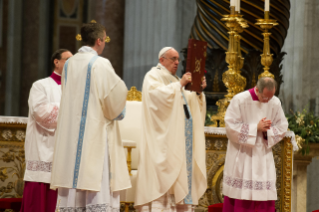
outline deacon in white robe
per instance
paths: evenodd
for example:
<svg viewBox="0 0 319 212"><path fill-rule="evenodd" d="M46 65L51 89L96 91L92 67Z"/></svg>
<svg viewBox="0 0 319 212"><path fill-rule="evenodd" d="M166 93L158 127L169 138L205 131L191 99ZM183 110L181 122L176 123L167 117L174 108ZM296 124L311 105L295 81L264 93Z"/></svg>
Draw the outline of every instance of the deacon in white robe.
<svg viewBox="0 0 319 212"><path fill-rule="evenodd" d="M26 167L24 176L25 186L23 196L21 211L24 212L54 212L57 199L57 191L50 190L51 174L54 146L54 136L57 124L57 119L59 111L61 95L61 74L66 60L72 56L72 53L65 49L59 49L51 56L51 63L53 71L51 76L34 82L30 91L28 102L29 108L29 114L26 132L25 147L25 153Z"/></svg>
<svg viewBox="0 0 319 212"><path fill-rule="evenodd" d="M273 146L283 139L288 127L288 123L283 111L280 100L274 94L276 90L276 82L271 78L260 78L255 88L245 91L234 96L227 109L225 117L226 132L229 140L228 143L225 163L223 177L223 194L225 195L223 211L227 212L238 211L275 211L275 205L274 201L277 200L276 181L276 173L272 149Z"/></svg>
<svg viewBox="0 0 319 212"><path fill-rule="evenodd" d="M184 86L191 81L191 74L186 72L180 80L175 74L179 63L179 55L177 51L170 47L164 47L159 54L159 62L157 66L152 68L146 75L144 79L142 93L142 139L139 147L140 151L140 157L138 169L136 194L135 197L135 207L140 211L193 211L193 205L197 205L199 198L203 195L207 188L206 177L204 124L206 109L205 97L203 93L197 94L197 93L184 90ZM207 86L205 78L202 85L203 89ZM190 114L186 119L186 113Z"/></svg>
<svg viewBox="0 0 319 212"><path fill-rule="evenodd" d="M121 113L125 107L127 91L125 84L116 74L109 60L98 56L103 52L106 37L105 28L96 22L82 25L81 31L82 41L85 46L81 47L78 52L66 62L62 76L62 96L56 135L56 141L52 171L51 188L58 188L58 195L57 208L60 212L71 211L118 211L120 206L119 199L119 190L130 188L131 184L127 168L125 153L120 137L117 121L114 120L118 117L122 117Z"/></svg>

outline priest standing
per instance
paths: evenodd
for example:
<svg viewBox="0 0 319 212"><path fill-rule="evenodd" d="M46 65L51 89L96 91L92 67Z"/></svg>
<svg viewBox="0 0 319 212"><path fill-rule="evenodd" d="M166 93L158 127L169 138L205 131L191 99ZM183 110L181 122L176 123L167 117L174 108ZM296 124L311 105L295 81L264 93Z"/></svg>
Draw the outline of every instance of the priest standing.
<svg viewBox="0 0 319 212"><path fill-rule="evenodd" d="M164 47L159 54L159 63L148 72L144 79L142 91L142 139L140 145L140 160L138 170L135 206L139 211L193 211L193 205L197 205L199 198L203 195L207 187L206 176L204 122L206 111L206 104L204 94L184 90L184 86L192 81L190 73L185 73L181 80L175 75L177 70L180 59L177 51L171 47ZM205 78L202 83L202 88L207 87Z"/></svg>
<svg viewBox="0 0 319 212"><path fill-rule="evenodd" d="M25 143L25 149L26 167L24 177L25 184L22 202L21 212L54 212L57 199L57 192L50 189L51 174L54 146L54 136L56 129L61 97L61 76L64 64L72 55L72 53L65 49L59 49L51 56L51 64L53 71L51 76L34 82L30 91L28 102L29 108L29 113Z"/></svg>
<svg viewBox="0 0 319 212"><path fill-rule="evenodd" d="M51 188L58 188L57 210L61 212L72 211L119 211L119 191L131 187L124 149L120 138L117 120L123 116L126 102L127 88L122 80L116 74L109 60L99 56L103 51L107 37L104 26L97 23L87 23L81 27L82 46L75 55L66 62L62 76L62 96L55 141L56 141L52 171Z"/></svg>
<svg viewBox="0 0 319 212"><path fill-rule="evenodd" d="M276 173L272 150L273 146L283 139L288 127L288 123L281 106L280 100L274 95L277 87L274 79L265 77L258 80L256 87L244 92L237 94L231 101L227 109L225 117L226 132L228 139L228 144L224 169L223 178L223 185L224 203L223 212L230 212L241 211L252 212L254 211L263 212L275 211L275 200L277 200L276 181Z"/></svg>

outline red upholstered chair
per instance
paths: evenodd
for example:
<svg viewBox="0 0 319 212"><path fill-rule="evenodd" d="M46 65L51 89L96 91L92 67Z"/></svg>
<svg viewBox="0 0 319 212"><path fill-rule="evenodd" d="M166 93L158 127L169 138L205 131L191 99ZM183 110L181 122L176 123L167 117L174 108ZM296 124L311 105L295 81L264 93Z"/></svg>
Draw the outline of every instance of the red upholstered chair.
<svg viewBox="0 0 319 212"><path fill-rule="evenodd" d="M22 199L23 198L3 198L1 199L0 200L0 212L5 211L5 209L11 209L16 212L19 212L21 207Z"/></svg>
<svg viewBox="0 0 319 212"><path fill-rule="evenodd" d="M315 211L311 211L314 212L319 212L319 210L313 210Z"/></svg>
<svg viewBox="0 0 319 212"><path fill-rule="evenodd" d="M222 212L223 210L223 203L219 203L212 205L208 206L208 212Z"/></svg>

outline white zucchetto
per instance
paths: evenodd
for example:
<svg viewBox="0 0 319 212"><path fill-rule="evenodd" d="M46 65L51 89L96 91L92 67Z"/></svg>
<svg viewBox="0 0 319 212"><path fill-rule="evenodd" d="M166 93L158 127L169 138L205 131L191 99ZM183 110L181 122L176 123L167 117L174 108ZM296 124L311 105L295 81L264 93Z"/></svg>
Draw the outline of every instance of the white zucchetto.
<svg viewBox="0 0 319 212"><path fill-rule="evenodd" d="M160 59L162 55L166 53L168 50L173 49L173 47L165 47L161 49L158 56L158 59Z"/></svg>

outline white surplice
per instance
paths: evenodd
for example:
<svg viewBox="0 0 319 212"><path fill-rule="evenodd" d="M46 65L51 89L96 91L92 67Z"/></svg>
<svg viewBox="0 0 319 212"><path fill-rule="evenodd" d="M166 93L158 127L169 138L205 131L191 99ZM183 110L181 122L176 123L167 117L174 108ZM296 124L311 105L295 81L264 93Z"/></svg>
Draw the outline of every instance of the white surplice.
<svg viewBox="0 0 319 212"><path fill-rule="evenodd" d="M203 195L207 188L206 173L204 122L206 110L206 105L204 93L197 97L196 92L192 92L186 91L182 88L178 78L173 76L163 65L159 64L147 73L144 79L142 93L142 139L140 144L140 157L138 169L136 194L135 197L135 206L140 205L144 205L143 209L147 208L150 202L161 199L165 195L170 194L174 194L174 204L182 202L189 192L188 187L188 178L186 165L185 122L185 116L183 108L184 101L182 92L184 92L193 120L193 128L186 132L192 135L193 142L192 157L190 159L192 163L191 180L191 190L192 204L197 206L199 198ZM163 206L162 210L167 206Z"/></svg>
<svg viewBox="0 0 319 212"><path fill-rule="evenodd" d="M233 199L265 201L266 200L277 200L276 183L276 173L272 149L273 146L283 139L288 127L288 123L281 106L280 100L275 96L267 103L262 103L258 101L253 101L252 97L249 91L245 91L233 97L227 109L225 117L226 132L228 139L228 143L225 163L223 177L223 194ZM257 131L257 125L260 120L265 117L272 122L271 128L267 132L267 140L264 138L263 133Z"/></svg>
<svg viewBox="0 0 319 212"><path fill-rule="evenodd" d="M114 119L120 115L125 106L126 101L127 89L124 83L116 74L110 62L106 59L101 57L97 57L97 53L90 47L82 47L77 54L76 54L67 61L62 75L62 95L61 104L56 135L56 141L52 172L51 188L59 188L59 193L57 207L62 211L67 211L71 210L80 211L107 211L119 209L119 202L118 191L131 187L130 179L128 173L125 154L118 128L118 123ZM88 71L89 63L93 58L97 58L91 66L91 72Z"/></svg>
<svg viewBox="0 0 319 212"><path fill-rule="evenodd" d="M25 181L36 182L50 183L51 179L51 171L54 147L54 135L56 128L61 96L61 87L50 77L34 82L30 91L28 103L29 105L29 114L25 142L25 150L26 168L24 178Z"/></svg>

